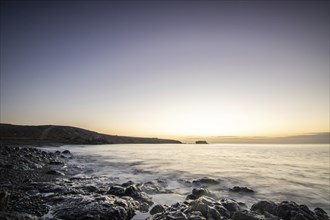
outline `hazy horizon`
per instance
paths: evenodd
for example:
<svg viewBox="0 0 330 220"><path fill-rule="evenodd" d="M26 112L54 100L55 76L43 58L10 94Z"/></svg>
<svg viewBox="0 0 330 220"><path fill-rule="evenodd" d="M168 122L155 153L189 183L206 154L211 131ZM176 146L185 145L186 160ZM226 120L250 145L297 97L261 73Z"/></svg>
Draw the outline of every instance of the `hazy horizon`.
<svg viewBox="0 0 330 220"><path fill-rule="evenodd" d="M167 138L232 136L239 137L282 137L312 133L326 133L330 131L329 100L329 1L292 1L286 2L262 1L205 1L158 1L120 2L96 1L68 1L24 2L8 1L1 4L1 38L0 123L34 125L53 124L79 127L107 134Z"/></svg>

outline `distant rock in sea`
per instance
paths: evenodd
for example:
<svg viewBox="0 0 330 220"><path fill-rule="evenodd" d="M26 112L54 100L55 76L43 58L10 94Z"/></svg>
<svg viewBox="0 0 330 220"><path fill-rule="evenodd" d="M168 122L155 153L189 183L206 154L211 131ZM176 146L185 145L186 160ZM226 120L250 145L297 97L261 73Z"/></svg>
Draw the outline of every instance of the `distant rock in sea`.
<svg viewBox="0 0 330 220"><path fill-rule="evenodd" d="M208 144L207 141L203 140L198 140L200 141L197 141L194 143L199 144Z"/></svg>

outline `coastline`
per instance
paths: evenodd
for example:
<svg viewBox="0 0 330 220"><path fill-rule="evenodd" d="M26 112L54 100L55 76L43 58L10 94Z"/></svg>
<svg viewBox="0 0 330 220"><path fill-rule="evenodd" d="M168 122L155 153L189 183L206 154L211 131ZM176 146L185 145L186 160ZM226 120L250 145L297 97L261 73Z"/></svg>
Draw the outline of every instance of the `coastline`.
<svg viewBox="0 0 330 220"><path fill-rule="evenodd" d="M0 187L1 195L0 216L10 219L17 219L21 218L32 219L138 219L136 213L142 213L150 219L223 219L246 220L277 219L306 219L325 220L329 218L326 212L319 208L312 211L305 205L299 205L293 202L286 202L276 203L269 201L261 201L249 207L241 202L230 199L220 200L208 189L208 185L217 184L217 180L206 178L197 179L192 191L183 202L176 202L171 205L155 204L152 198L155 194L166 193L166 182L159 180L151 182L137 183L130 181L121 184L117 184L114 177L106 177L102 176L91 178L78 175L83 171L73 162L76 156L67 150L51 152L33 147L18 147L1 145L0 149L1 169ZM233 189L245 193L252 193L243 187Z"/></svg>

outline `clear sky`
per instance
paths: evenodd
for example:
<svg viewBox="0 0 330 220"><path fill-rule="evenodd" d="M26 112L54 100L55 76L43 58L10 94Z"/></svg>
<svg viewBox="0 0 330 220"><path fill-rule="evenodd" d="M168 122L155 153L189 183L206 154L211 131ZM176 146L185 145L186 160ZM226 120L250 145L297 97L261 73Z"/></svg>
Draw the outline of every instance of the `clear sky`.
<svg viewBox="0 0 330 220"><path fill-rule="evenodd" d="M1 122L17 124L52 124L76 126L110 134L143 136L172 137L200 135L286 135L329 131L329 1L307 1L266 1L156 1L137 2L79 1L17 2L9 1L1 4Z"/></svg>

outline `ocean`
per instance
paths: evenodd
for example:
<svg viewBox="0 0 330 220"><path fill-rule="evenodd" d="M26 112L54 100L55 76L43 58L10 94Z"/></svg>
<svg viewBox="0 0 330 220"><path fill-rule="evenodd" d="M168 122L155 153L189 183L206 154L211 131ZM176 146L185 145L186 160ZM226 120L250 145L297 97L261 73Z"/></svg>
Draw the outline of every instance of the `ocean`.
<svg viewBox="0 0 330 220"><path fill-rule="evenodd" d="M74 163L81 169L78 175L87 176L112 176L119 184L131 180L137 183L163 179L168 183L166 187L171 193L152 195L154 203L163 204L172 204L183 200L192 191L192 186L185 184L199 178L207 177L217 179L220 183L209 189L220 198L232 198L238 201L243 202L250 206L254 203L261 200L270 200L276 202L288 200L294 201L300 204L305 204L312 209L319 206L330 214L329 200L330 192L329 149L329 145L256 144L134 144L115 144L111 145L67 145L60 148L70 150L77 158L70 163ZM254 194L235 193L228 190L235 186L249 187L254 190Z"/></svg>

